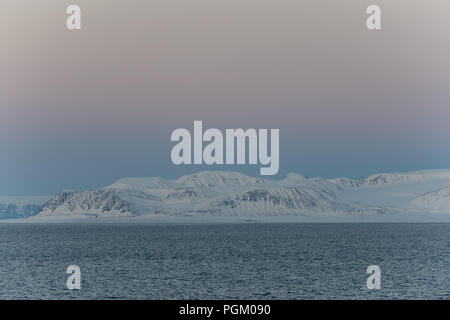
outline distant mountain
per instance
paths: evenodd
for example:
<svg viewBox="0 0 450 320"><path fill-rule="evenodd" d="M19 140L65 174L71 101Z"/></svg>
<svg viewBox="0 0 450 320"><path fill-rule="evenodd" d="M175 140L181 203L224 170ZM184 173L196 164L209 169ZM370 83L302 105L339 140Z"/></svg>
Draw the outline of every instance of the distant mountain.
<svg viewBox="0 0 450 320"><path fill-rule="evenodd" d="M12 219L25 218L33 216L38 214L41 210L43 202L47 202L50 197L0 197L0 219Z"/></svg>
<svg viewBox="0 0 450 320"><path fill-rule="evenodd" d="M41 206L32 204L24 205L20 206L15 204L0 204L0 219L9 219L26 218L32 216L33 216L39 213L41 209Z"/></svg>
<svg viewBox="0 0 450 320"><path fill-rule="evenodd" d="M426 181L433 180L446 180L450 179L450 170L423 170L425 171L420 171L401 173L387 173L375 174L370 176L364 180L364 185L375 186L382 186L406 183L410 184L419 183Z"/></svg>
<svg viewBox="0 0 450 320"><path fill-rule="evenodd" d="M149 215L246 216L293 216L325 214L365 215L382 214L394 214L399 211L422 210L450 213L450 170L430 170L416 172L373 175L364 180L341 178L337 179L309 178L299 174L290 174L278 181L252 177L236 172L206 171L184 176L176 180L166 180L162 178L129 178L121 179L109 186L98 190L66 191L57 195L43 205L37 217L124 217Z"/></svg>

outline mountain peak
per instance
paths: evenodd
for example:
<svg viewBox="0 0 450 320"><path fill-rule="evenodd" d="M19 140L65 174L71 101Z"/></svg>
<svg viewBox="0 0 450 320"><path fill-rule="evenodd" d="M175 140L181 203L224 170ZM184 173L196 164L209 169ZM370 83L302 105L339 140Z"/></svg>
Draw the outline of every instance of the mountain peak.
<svg viewBox="0 0 450 320"><path fill-rule="evenodd" d="M127 189L131 188L144 189L171 188L176 185L171 181L165 179L161 177L150 177L146 178L135 177L131 178L123 178L118 180L111 185L104 189Z"/></svg>
<svg viewBox="0 0 450 320"><path fill-rule="evenodd" d="M251 177L239 172L223 171L202 171L200 172L183 176L175 181L178 183L185 186L198 187L223 187L240 186L252 184L262 183L264 180L260 178L255 178Z"/></svg>
<svg viewBox="0 0 450 320"><path fill-rule="evenodd" d="M375 186L380 186L390 184L405 183L409 182L427 180L446 179L450 179L450 170L446 169L440 170L426 170L409 172L393 173L380 173L372 175L365 179L364 182L366 185Z"/></svg>

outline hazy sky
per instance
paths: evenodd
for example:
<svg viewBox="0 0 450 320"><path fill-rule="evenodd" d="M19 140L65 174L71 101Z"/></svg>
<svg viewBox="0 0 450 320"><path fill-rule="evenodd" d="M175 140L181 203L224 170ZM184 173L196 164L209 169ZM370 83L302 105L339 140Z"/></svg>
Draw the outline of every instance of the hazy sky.
<svg viewBox="0 0 450 320"><path fill-rule="evenodd" d="M0 195L52 194L63 189L99 188L125 176L159 176L174 178L206 167L172 165L170 158L170 133L178 127L192 129L194 120L203 120L204 127L229 128L280 128L280 169L277 179L292 171L312 176L336 177L341 176L364 177L372 173L450 167L450 0L341 0L270 0L117 0L1 0L0 5ZM65 28L66 6L77 3L82 9L82 31L70 31ZM366 9L372 3L382 7L382 30L370 31L365 27ZM257 166L222 166L208 169L239 170L254 175L260 174Z"/></svg>

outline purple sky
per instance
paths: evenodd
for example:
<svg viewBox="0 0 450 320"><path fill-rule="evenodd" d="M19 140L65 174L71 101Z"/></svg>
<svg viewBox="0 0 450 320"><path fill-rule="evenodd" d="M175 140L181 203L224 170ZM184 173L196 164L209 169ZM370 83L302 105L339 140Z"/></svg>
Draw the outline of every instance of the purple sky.
<svg viewBox="0 0 450 320"><path fill-rule="evenodd" d="M31 194L51 194L63 189L93 188L106 185L124 176L160 176L175 178L185 173L205 169L238 170L254 175L259 173L259 166L225 166L221 167L175 166L170 162L170 133L177 128L192 129L194 120L203 120L204 127L227 128L280 128L280 175L295 171L311 176L335 177L340 176L363 177L372 173L450 167L450 2L446 0L351 1L311 0L306 1L220 0L86 1L44 1L3 0L0 5L0 151L0 194L9 195ZM365 8L374 2L382 7L382 31L368 31L365 26ZM82 7L82 31L68 31L65 27L65 7L75 3Z"/></svg>

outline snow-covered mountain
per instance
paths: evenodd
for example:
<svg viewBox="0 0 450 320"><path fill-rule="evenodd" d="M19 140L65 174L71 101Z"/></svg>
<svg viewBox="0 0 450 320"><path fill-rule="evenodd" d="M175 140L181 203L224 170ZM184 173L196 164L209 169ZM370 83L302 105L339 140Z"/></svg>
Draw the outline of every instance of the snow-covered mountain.
<svg viewBox="0 0 450 320"><path fill-rule="evenodd" d="M238 172L206 171L184 176L176 180L168 180L161 178L129 178L121 179L109 186L98 190L66 191L57 195L42 206L39 217L54 217L58 216L83 217L141 216L150 215L183 216L191 215L202 216L304 216L323 214L366 215L375 214L394 214L400 211L422 210L450 213L450 170L431 170L416 172L373 175L364 180L341 178L337 179L309 178L299 174L290 174L281 180L273 180L251 177Z"/></svg>
<svg viewBox="0 0 450 320"><path fill-rule="evenodd" d="M66 191L58 194L42 206L39 216L52 216L56 215L71 216L75 215L80 216L87 216L96 217L104 215L111 216L132 216L133 212L130 208L128 202L119 197L114 190L94 190L90 191Z"/></svg>
<svg viewBox="0 0 450 320"><path fill-rule="evenodd" d="M435 191L430 192L420 196L413 199L410 203L420 209L428 210L432 212L443 213L450 213L450 186L446 186Z"/></svg>

